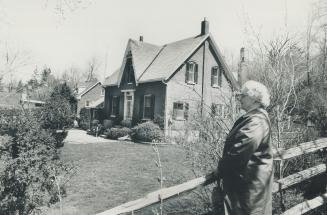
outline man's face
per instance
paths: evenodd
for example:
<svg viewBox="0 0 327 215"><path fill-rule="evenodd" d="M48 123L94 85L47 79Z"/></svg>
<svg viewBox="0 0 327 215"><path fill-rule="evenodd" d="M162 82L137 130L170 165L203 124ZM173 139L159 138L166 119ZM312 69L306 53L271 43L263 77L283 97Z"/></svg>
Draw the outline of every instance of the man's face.
<svg viewBox="0 0 327 215"><path fill-rule="evenodd" d="M241 106L242 109L246 111L250 110L252 107L255 101L253 100L255 99L253 99L246 94L242 93L238 95L238 98L240 102Z"/></svg>

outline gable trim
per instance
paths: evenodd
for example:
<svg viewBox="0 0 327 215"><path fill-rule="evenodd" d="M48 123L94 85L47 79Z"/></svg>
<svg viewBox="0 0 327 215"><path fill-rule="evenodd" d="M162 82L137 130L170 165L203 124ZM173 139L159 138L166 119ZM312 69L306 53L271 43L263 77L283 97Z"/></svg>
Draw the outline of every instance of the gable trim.
<svg viewBox="0 0 327 215"><path fill-rule="evenodd" d="M234 89L238 89L239 88L239 84L238 83L229 69L225 61L222 56L222 54L217 45L210 34L209 38L208 36L208 41L212 48L215 53L216 56L221 64L223 68L224 72L223 74L227 77L227 79L231 84Z"/></svg>
<svg viewBox="0 0 327 215"><path fill-rule="evenodd" d="M134 61L133 59L134 55L132 51L131 42L132 44L132 39L129 39L125 51L122 64L121 63L120 71L117 82L118 89L120 87L122 79L126 64L127 60L127 58L126 58L129 51L130 51L132 55L131 59L132 57L132 61L133 71L134 75L135 85L138 86L138 82L136 77Z"/></svg>

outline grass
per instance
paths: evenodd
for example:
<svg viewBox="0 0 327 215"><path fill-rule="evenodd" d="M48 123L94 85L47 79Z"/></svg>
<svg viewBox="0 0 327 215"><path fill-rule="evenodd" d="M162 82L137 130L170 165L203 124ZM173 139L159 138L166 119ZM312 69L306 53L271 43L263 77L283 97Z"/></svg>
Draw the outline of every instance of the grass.
<svg viewBox="0 0 327 215"><path fill-rule="evenodd" d="M95 214L106 210L132 200L143 197L145 194L161 188L157 178L160 174L158 169L155 164L156 156L151 146L139 144L132 144L121 142L116 142L112 143L80 144L66 144L62 150L62 160L69 162L73 162L76 166L76 173L67 185L67 196L63 202L63 210L65 215L76 214ZM181 147L173 145L167 146L159 146L160 155L163 167L163 174L166 179L164 186L169 186L181 183L193 178L193 175ZM47 211L47 214L59 214L59 204Z"/></svg>

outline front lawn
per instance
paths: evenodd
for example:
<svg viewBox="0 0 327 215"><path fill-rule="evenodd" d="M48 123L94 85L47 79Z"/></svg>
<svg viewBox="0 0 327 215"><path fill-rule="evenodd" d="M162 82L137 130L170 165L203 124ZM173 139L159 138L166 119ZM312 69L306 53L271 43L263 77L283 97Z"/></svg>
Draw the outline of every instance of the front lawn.
<svg viewBox="0 0 327 215"><path fill-rule="evenodd" d="M63 205L63 211L65 215L76 214L95 214L106 210L132 200L143 197L145 194L161 188L157 178L160 175L159 170L155 164L156 155L151 146L139 144L133 144L122 142L115 142L113 143L79 144L66 144L62 150L62 159L68 162L73 162L76 166L76 174L67 185L67 196L64 200ZM193 178L190 167L186 161L185 155L182 148L176 145L170 145L166 146L158 146L163 167L163 174L166 179L164 186L169 186L181 183ZM48 214L58 214L59 210L59 205L57 205L46 213Z"/></svg>

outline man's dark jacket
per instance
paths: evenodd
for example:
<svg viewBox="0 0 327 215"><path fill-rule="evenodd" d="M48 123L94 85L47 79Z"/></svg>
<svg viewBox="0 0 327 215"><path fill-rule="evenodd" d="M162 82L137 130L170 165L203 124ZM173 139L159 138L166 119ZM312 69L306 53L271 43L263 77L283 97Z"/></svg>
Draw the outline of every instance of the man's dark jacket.
<svg viewBox="0 0 327 215"><path fill-rule="evenodd" d="M223 181L223 188L225 195L224 201L228 214L237 215L272 215L272 191L273 169L273 161L272 146L270 142L270 122L267 113L264 109L259 108L251 111L242 116L236 121L226 139L222 159L219 164L218 172Z"/></svg>

